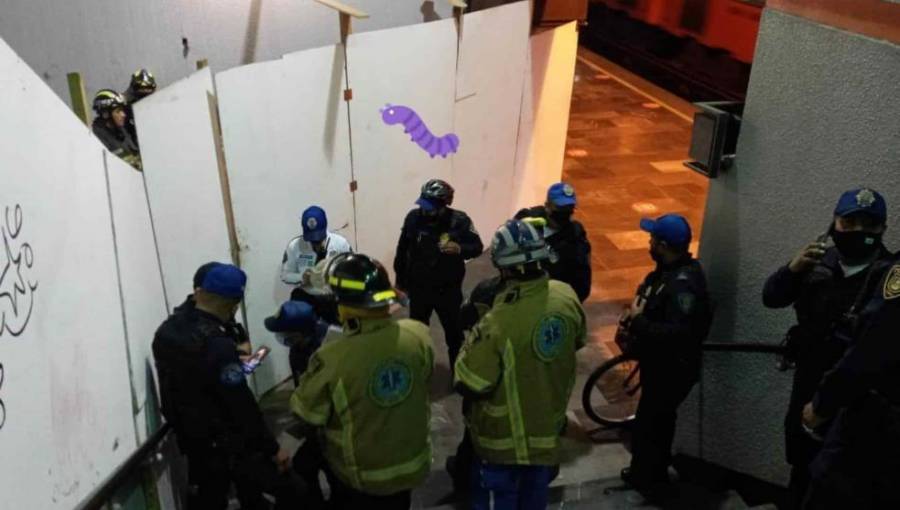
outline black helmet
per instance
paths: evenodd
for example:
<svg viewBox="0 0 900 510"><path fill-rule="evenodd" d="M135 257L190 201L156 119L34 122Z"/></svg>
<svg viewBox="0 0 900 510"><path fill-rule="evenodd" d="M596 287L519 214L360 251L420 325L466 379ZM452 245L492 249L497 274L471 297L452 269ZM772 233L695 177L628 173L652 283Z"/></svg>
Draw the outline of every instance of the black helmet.
<svg viewBox="0 0 900 510"><path fill-rule="evenodd" d="M152 73L147 70L142 68L132 74L129 88L132 92L136 92L143 96L148 95L156 91L157 85L156 81Z"/></svg>
<svg viewBox="0 0 900 510"><path fill-rule="evenodd" d="M126 100L119 92L109 89L103 89L98 91L93 100L93 108L95 112L103 117L105 117L116 108L124 108L126 105Z"/></svg>
<svg viewBox="0 0 900 510"><path fill-rule="evenodd" d="M363 254L347 254L336 259L328 268L328 282L339 304L359 308L380 308L397 302L397 295L390 282L387 271L380 263Z"/></svg>
<svg viewBox="0 0 900 510"><path fill-rule="evenodd" d="M439 203L444 206L449 206L453 203L454 189L448 182L438 179L431 179L422 186L420 194L420 199L428 200L436 205Z"/></svg>

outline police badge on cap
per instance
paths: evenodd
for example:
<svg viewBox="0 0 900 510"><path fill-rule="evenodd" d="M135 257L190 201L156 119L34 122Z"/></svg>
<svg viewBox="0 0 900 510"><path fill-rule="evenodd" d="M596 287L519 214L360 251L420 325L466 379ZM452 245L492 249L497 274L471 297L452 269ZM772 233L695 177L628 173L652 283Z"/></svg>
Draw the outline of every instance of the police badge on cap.
<svg viewBox="0 0 900 510"><path fill-rule="evenodd" d="M859 191L856 196L856 201L858 206L864 208L868 208L872 206L875 202L876 198L872 190L864 188Z"/></svg>
<svg viewBox="0 0 900 510"><path fill-rule="evenodd" d="M318 223L315 217L309 217L307 220L306 224L307 228L311 230L315 230L317 228L318 224Z"/></svg>

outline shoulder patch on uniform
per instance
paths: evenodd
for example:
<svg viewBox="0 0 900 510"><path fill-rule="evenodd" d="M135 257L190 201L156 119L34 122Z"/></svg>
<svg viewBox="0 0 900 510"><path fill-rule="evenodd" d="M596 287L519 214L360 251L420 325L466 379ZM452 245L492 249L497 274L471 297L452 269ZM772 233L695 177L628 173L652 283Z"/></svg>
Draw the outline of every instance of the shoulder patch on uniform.
<svg viewBox="0 0 900 510"><path fill-rule="evenodd" d="M690 314L693 310L696 302L696 297L694 294L687 292L682 292L684 293L679 293L676 297L677 304L682 313L686 314Z"/></svg>
<svg viewBox="0 0 900 510"><path fill-rule="evenodd" d="M378 364L372 374L368 387L368 394L371 400L377 405L384 408L392 407L404 401L410 395L413 385L413 378L412 371L407 364L396 358L390 358Z"/></svg>
<svg viewBox="0 0 900 510"><path fill-rule="evenodd" d="M553 314L543 317L534 331L532 341L534 351L538 358L545 362L551 362L559 356L568 333L566 321L558 315Z"/></svg>
<svg viewBox="0 0 900 510"><path fill-rule="evenodd" d="M226 386L237 386L244 382L245 378L245 375L240 365L236 363L232 363L225 366L221 369L219 378L221 383Z"/></svg>
<svg viewBox="0 0 900 510"><path fill-rule="evenodd" d="M893 266L889 271L885 280L883 291L883 298L886 300L891 300L900 297L900 264Z"/></svg>

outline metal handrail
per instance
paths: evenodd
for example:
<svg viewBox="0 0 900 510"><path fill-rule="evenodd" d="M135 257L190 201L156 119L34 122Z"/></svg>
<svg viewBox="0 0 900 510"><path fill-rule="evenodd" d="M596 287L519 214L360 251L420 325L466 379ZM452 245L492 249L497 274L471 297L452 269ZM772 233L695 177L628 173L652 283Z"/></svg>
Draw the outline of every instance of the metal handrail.
<svg viewBox="0 0 900 510"><path fill-rule="evenodd" d="M783 353L785 349L783 345L779 344L763 343L743 343L729 342L727 343L704 343L701 347L703 351L720 352L735 352L758 353L766 353L779 354Z"/></svg>
<svg viewBox="0 0 900 510"><path fill-rule="evenodd" d="M165 423L155 432L118 468L82 502L77 506L75 510L94 510L102 508L115 494L123 482L129 478L157 451L159 447L172 433L172 429L169 423Z"/></svg>

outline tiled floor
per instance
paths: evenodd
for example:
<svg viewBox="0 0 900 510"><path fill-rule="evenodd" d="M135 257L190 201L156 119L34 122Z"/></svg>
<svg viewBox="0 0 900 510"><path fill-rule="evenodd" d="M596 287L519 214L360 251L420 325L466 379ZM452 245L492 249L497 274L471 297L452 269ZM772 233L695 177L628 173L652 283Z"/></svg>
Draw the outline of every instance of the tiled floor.
<svg viewBox="0 0 900 510"><path fill-rule="evenodd" d="M647 251L648 236L637 228L640 218L674 212L685 215L694 228L695 239L699 239L707 188L705 178L688 170L682 163L686 159L691 132L690 105L666 94L663 104L636 91L653 88L582 48L577 64L563 177L575 186L579 199L577 218L586 226L593 248L593 302L628 302L641 278L652 268Z"/></svg>
<svg viewBox="0 0 900 510"><path fill-rule="evenodd" d="M572 414L585 430L596 429L581 412L581 391L588 374L604 360L617 353L613 338L617 316L651 266L647 250L648 236L637 228L641 217L676 212L686 215L698 236L706 193L705 180L682 167L690 137L690 123L681 112L690 111L690 106L669 97L665 105L634 90L635 86L621 83L623 73L590 53L582 53L577 64L564 178L575 186L579 199L578 219L586 226L592 244L593 294L586 304L590 333L588 345L578 353L578 376L569 407ZM447 456L453 454L463 432L460 397L451 393L448 361L441 328L435 317L431 329L435 344L435 373L432 383L432 431L434 462L430 479L414 493L414 508L427 508L450 502L450 482L443 468ZM594 480L614 480L630 458L617 432L603 432L588 442L577 426L575 432L564 442L567 459L554 486L578 487ZM297 444L288 431L296 421L286 410L291 388L288 383L266 397L264 404L267 417L286 445ZM478 281L495 273L487 257L470 262L464 290L469 292ZM629 83L640 82L633 77L626 77Z"/></svg>

